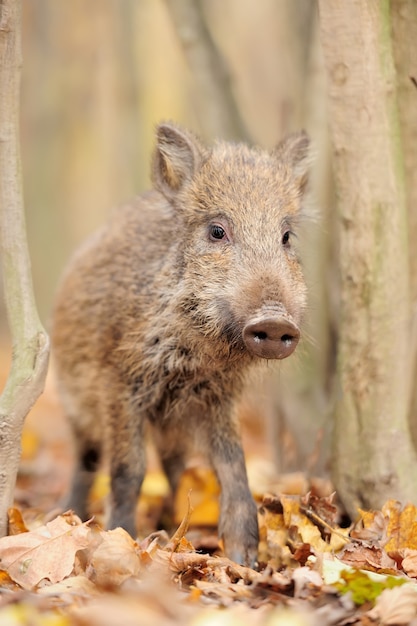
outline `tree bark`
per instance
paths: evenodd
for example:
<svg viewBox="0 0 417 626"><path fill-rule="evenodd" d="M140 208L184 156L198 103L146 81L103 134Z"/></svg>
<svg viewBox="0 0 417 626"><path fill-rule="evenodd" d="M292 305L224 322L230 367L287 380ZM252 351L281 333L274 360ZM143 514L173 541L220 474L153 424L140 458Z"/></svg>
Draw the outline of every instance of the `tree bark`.
<svg viewBox="0 0 417 626"><path fill-rule="evenodd" d="M48 337L39 320L33 293L29 255L27 245L23 201L19 138L19 108L21 57L21 0L0 0L0 245L6 306L13 345L11 370L0 400L0 536L7 534L7 509L11 507L20 455L20 441L24 420L29 410L43 389L47 368L49 349Z"/></svg>
<svg viewBox="0 0 417 626"><path fill-rule="evenodd" d="M415 244L417 236L417 86L417 3L413 0L392 0L391 5L391 12L394 59L397 73L397 82L399 113L402 143L404 154L404 163L407 197L409 237L410 289L412 307L413 321L409 345L410 360L412 364L409 372L411 389L413 389L409 416L414 445L417 446L417 387L415 383L417 376L417 256L415 250Z"/></svg>
<svg viewBox="0 0 417 626"><path fill-rule="evenodd" d="M350 515L355 517L358 507L379 508L388 497L402 500L415 499L417 479L417 463L408 427L409 391L410 296L407 222L402 149L400 140L395 73L392 52L389 1L353 0L342 3L338 0L320 0L321 37L328 73L329 107L340 230L341 307L338 362L339 390L336 406L333 448L333 475L336 488Z"/></svg>

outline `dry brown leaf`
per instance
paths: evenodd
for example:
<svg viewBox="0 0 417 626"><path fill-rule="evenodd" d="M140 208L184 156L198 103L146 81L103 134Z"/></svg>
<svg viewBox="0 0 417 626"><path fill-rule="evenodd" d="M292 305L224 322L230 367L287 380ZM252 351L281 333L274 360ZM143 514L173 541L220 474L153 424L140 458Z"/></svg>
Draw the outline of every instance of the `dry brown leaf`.
<svg viewBox="0 0 417 626"><path fill-rule="evenodd" d="M204 580L197 580L195 584L198 590L202 592L202 594L211 597L216 597L224 605L228 606L232 602L239 600L240 601L251 598L252 594L252 590L248 587L240 582L236 583L233 583L229 580L210 581Z"/></svg>
<svg viewBox="0 0 417 626"><path fill-rule="evenodd" d="M158 565L168 566L172 572L179 573L191 568L207 567L208 554L201 554L194 552L169 552L164 549L157 549L153 555L153 562Z"/></svg>
<svg viewBox="0 0 417 626"><path fill-rule="evenodd" d="M375 571L381 571L385 573L389 573L394 575L398 573L396 562L388 555L381 546L375 545L368 545L364 543L353 542L348 545L338 554L338 558L345 563L359 569L365 569Z"/></svg>
<svg viewBox="0 0 417 626"><path fill-rule="evenodd" d="M76 607L70 612L75 619L77 625L84 626L139 626L173 626L178 623L166 610L164 606L160 606L158 599L159 593L162 597L166 590L160 585L155 585L155 597L144 598L141 594L138 598L105 594L82 607ZM176 602L176 611L181 615L186 609Z"/></svg>
<svg viewBox="0 0 417 626"><path fill-rule="evenodd" d="M214 556L207 559L207 566L216 569L227 569L228 573L235 579L240 578L247 583L259 581L263 579L263 574L254 570L254 569L236 563L226 557L218 557Z"/></svg>
<svg viewBox="0 0 417 626"><path fill-rule="evenodd" d="M282 495L281 500L284 512L284 522L287 528L295 527L301 539L301 543L309 544L313 548L319 552L326 552L330 551L330 546L322 538L320 530L301 510L299 500L295 498Z"/></svg>
<svg viewBox="0 0 417 626"><path fill-rule="evenodd" d="M364 511L359 508L360 518L350 533L350 537L368 541L386 541L388 520L381 511Z"/></svg>
<svg viewBox="0 0 417 626"><path fill-rule="evenodd" d="M294 583L294 597L300 597L305 587L310 586L321 588L323 584L323 580L319 572L310 568L305 566L294 570L292 574L292 579Z"/></svg>
<svg viewBox="0 0 417 626"><path fill-rule="evenodd" d="M406 574L411 577L417 578L417 550L411 549L406 548L400 552L401 557L402 555L401 567Z"/></svg>
<svg viewBox="0 0 417 626"><path fill-rule="evenodd" d="M337 507L334 503L335 496L334 492L328 496L324 497L320 497L309 491L306 495L300 498L301 509L307 516L310 512L322 521L329 526L336 526L336 520L338 513Z"/></svg>
<svg viewBox="0 0 417 626"><path fill-rule="evenodd" d="M193 508L191 502L190 492L189 491L187 502L187 509L179 526L170 540L165 549L171 551L176 551L179 547L189 527L190 521L191 516L193 512Z"/></svg>
<svg viewBox="0 0 417 626"><path fill-rule="evenodd" d="M413 618L417 617L417 586L413 585L404 585L390 589L386 589L378 596L375 606L366 615L383 626L400 626L409 624Z"/></svg>
<svg viewBox="0 0 417 626"><path fill-rule="evenodd" d="M84 575L80 575L76 576L71 576L59 582L41 587L37 591L37 593L43 596L60 596L63 600L67 597L73 597L90 598L96 596L101 593L95 584Z"/></svg>
<svg viewBox="0 0 417 626"><path fill-rule="evenodd" d="M120 585L123 581L132 576L137 576L141 568L141 562L138 553L138 547L136 543L124 529L120 528L100 533L102 540L95 549L90 559L88 570L92 580L99 586L106 587Z"/></svg>
<svg viewBox="0 0 417 626"><path fill-rule="evenodd" d="M147 573L142 577L139 584L133 585L129 590L125 587L121 593L102 593L81 607L75 607L70 612L77 626L170 626L189 623L188 617L195 609L184 602L184 595L166 578L160 577L159 572L154 575Z"/></svg>
<svg viewBox="0 0 417 626"><path fill-rule="evenodd" d="M87 524L81 524L80 520L74 516L61 516L34 531L6 537L0 539L0 559L1 567L7 571L11 578L25 589L32 589L43 579L47 579L54 583L61 580L70 574L74 566L75 555L78 550L85 548L88 544L87 536L89 532ZM74 524L69 523L70 520L79 522Z"/></svg>

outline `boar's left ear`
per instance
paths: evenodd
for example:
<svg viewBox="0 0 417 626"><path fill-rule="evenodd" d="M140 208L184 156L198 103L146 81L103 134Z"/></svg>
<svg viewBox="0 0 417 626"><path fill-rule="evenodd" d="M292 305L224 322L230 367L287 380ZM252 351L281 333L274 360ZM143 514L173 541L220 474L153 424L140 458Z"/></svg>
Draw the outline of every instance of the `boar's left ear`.
<svg viewBox="0 0 417 626"><path fill-rule="evenodd" d="M152 180L156 188L160 191L169 199L173 198L186 182L190 180L201 164L203 152L203 148L197 138L188 132L171 123L161 123L157 129L157 143L153 157L152 170Z"/></svg>
<svg viewBox="0 0 417 626"><path fill-rule="evenodd" d="M292 170L292 176L296 183L302 193L304 192L308 182L309 174L312 158L310 147L310 139L304 130L300 132L292 134L282 140L276 147L273 152L283 165L288 165Z"/></svg>

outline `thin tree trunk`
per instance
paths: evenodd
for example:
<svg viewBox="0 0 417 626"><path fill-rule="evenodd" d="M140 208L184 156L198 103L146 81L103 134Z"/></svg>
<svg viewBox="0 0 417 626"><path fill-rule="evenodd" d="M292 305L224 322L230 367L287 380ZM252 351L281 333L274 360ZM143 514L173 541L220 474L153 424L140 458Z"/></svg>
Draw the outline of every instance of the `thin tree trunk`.
<svg viewBox="0 0 417 626"><path fill-rule="evenodd" d="M0 245L6 306L13 344L13 353L11 369L5 388L0 398L0 537L7 533L7 509L11 507L20 455L20 441L24 420L29 410L42 391L47 369L49 346L48 338L39 320L34 299L24 217L19 140L19 105L21 58L21 0L0 0Z"/></svg>
<svg viewBox="0 0 417 626"><path fill-rule="evenodd" d="M415 383L417 376L417 256L415 248L415 243L417 239L417 4L415 0L392 0L391 7L392 32L394 47L394 57L397 73L397 80L399 115L402 141L404 153L404 165L407 190L407 201L409 224L409 252L410 274L410 289L413 319L413 324L410 336L409 350L411 366L409 372L411 389L414 389L411 404L409 420L415 446L417 442L417 387Z"/></svg>
<svg viewBox="0 0 417 626"><path fill-rule="evenodd" d="M330 118L340 226L341 306L338 366L340 386L336 408L333 453L333 473L336 488L350 514L354 516L358 507L377 508L389 497L404 501L416 497L417 463L411 441L408 423L410 392L409 378L410 300L407 219L402 158L396 97L396 79L392 55L389 2L369 0L320 0L321 36L328 74Z"/></svg>
<svg viewBox="0 0 417 626"><path fill-rule="evenodd" d="M231 88L230 78L225 63L216 48L206 24L202 11L202 4L200 0L166 0L166 4L176 28L182 47L193 77L194 95L198 116L202 132L209 138L220 136L224 138L237 140L245 138L246 132L237 107Z"/></svg>

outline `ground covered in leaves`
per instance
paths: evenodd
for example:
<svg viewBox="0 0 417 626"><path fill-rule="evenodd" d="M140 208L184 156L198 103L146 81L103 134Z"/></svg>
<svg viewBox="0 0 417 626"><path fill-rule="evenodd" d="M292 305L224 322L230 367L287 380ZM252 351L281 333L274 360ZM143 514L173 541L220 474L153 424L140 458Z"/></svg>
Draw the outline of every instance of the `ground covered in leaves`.
<svg viewBox="0 0 417 626"><path fill-rule="evenodd" d="M49 386L46 394L29 419L24 433L22 462L16 492L16 507L9 511L9 536L0 539L0 624L4 626L25 624L55 626L129 626L142 625L229 626L238 625L293 626L360 624L417 625L417 509L411 505L402 507L395 501L387 502L381 511L359 513L358 520L347 528L342 527L339 507L328 483L318 480L307 481L303 474L278 478L258 449L252 450L248 464L249 474L259 509L260 540L257 570L237 565L224 556L216 534L218 486L210 471L202 467L190 468L184 477L174 508L174 529L169 532L156 530L167 496L167 484L151 454L150 469L137 510L138 522L143 532L137 542L122 530L104 531L101 526L108 479L105 474L99 476L91 497L92 520L84 523L71 512L64 512L59 502L68 485L71 463L71 451L65 424L60 416L53 391Z"/></svg>

